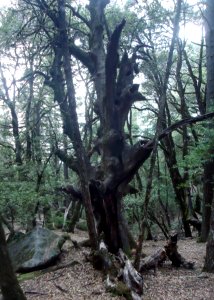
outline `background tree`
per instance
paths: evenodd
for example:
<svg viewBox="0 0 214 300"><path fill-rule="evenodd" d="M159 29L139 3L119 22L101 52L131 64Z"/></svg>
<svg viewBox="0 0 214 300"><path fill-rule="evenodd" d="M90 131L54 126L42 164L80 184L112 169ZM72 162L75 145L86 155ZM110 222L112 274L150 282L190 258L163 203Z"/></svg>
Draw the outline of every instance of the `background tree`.
<svg viewBox="0 0 214 300"><path fill-rule="evenodd" d="M213 5L210 1L206 1L206 6L207 4L205 18L206 38L206 42L207 76L207 82L206 105L206 112L211 111L213 107L213 97L214 93L212 85L213 77L213 61L212 57L213 53L212 51L213 41L212 35L214 26L212 20L213 15L214 11L213 9ZM202 229L201 240L206 241L208 237L210 226L211 208L213 200L213 175L214 161L212 158L212 146L208 150L211 157L205 162L204 169L204 187L203 210L203 216ZM208 124L208 130L212 130L212 124Z"/></svg>
<svg viewBox="0 0 214 300"><path fill-rule="evenodd" d="M206 255L204 269L208 271L214 271L214 206L213 195L214 163L212 155L208 162L207 160L205 165L204 184L205 187L204 192L204 206L209 206L209 208L213 208L208 212L211 213L211 219L208 213L204 212L208 209L208 207L204 207L204 211L203 217L208 219L204 221L206 222L206 227L209 220L211 221L208 242L207 241ZM214 93L214 89L213 85L214 79L214 52L213 54L214 48L214 35L213 37L214 29L214 18L213 20L214 12L214 5L213 1L206 0L206 12L205 16L206 34L206 46L207 68L207 88L206 109L209 110L213 107Z"/></svg>

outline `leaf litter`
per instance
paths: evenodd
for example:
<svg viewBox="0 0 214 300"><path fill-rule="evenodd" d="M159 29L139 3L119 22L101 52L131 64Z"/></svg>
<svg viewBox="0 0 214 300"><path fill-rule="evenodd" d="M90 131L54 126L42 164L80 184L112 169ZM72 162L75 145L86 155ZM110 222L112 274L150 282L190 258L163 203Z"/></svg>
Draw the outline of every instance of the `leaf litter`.
<svg viewBox="0 0 214 300"><path fill-rule="evenodd" d="M73 260L78 262L77 264L52 272L22 282L21 285L26 294L28 300L36 299L47 300L65 300L69 299L78 300L89 300L93 299L100 300L110 300L108 299L121 300L125 298L121 296L116 296L106 292L105 285L104 275L100 272L94 269L90 263L85 261L85 253L90 253L88 248L75 249L71 241L67 241L60 259L57 264L60 265L65 264ZM179 253L188 260L196 262L194 270L188 270L181 268L173 268L170 261L166 261L163 266L159 267L155 274L152 270L144 274L144 300L209 300L214 299L214 274L202 272L206 248L206 244L200 243L195 239L182 239L178 241ZM143 253L150 255L165 245L165 241L146 241L143 245ZM78 231L74 234L70 234L71 238L79 242L87 238L86 233Z"/></svg>

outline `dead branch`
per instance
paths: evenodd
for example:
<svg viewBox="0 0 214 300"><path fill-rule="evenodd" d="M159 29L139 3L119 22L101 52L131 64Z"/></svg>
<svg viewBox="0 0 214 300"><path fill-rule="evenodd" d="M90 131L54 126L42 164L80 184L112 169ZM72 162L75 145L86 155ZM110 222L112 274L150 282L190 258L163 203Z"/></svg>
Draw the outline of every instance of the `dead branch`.
<svg viewBox="0 0 214 300"><path fill-rule="evenodd" d="M64 293L68 293L69 291L68 290L63 288L59 285L54 282L54 286L62 292Z"/></svg>
<svg viewBox="0 0 214 300"><path fill-rule="evenodd" d="M167 258L166 251L164 248L160 248L162 249L159 249L153 254L147 257L146 257L140 261L140 264L139 269L140 273L141 273L148 270L153 269L156 274L157 267L162 264L166 259Z"/></svg>
<svg viewBox="0 0 214 300"><path fill-rule="evenodd" d="M119 257L121 261L124 265L123 269L121 272L121 276L123 279L123 281L127 286L130 289L132 298L134 300L138 300L142 299L143 291L143 279L140 273L139 274L133 266L131 262L123 252L120 248L119 253Z"/></svg>
<svg viewBox="0 0 214 300"><path fill-rule="evenodd" d="M213 112L199 116L191 118L187 118L179 121L166 128L159 136L158 139L159 141L165 137L173 131L183 126L189 125L192 124L209 119L214 117L214 112Z"/></svg>
<svg viewBox="0 0 214 300"><path fill-rule="evenodd" d="M47 293L40 292L34 291L25 291L25 294L40 295L47 295Z"/></svg>

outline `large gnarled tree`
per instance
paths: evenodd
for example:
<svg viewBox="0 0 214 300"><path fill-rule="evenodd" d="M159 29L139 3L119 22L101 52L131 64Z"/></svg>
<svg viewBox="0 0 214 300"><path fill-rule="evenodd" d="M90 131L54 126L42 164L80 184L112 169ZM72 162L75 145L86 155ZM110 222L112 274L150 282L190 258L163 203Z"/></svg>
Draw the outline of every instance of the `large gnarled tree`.
<svg viewBox="0 0 214 300"><path fill-rule="evenodd" d="M104 232L104 239L110 251L116 254L120 247L129 251L129 243L127 231L122 212L122 198L127 187L140 167L149 157L154 146L154 141L140 141L135 144L129 144L125 130L125 123L132 105L136 101L142 101L146 99L139 91L139 85L134 83L136 68L137 51L147 45L140 45L134 48L131 54L120 48L121 35L126 22L122 20L110 33L105 17L105 10L110 1L104 0L91 0L87 7L88 13L83 14L64 0L53 1L35 0L22 0L29 8L34 7L32 11L33 16L26 21L30 23L36 19L39 25L40 31L43 31L46 41L51 53L50 67L36 73L45 77L44 83L50 87L54 95L54 100L58 103L62 117L64 133L72 143L74 150L74 157L57 147L56 153L66 164L78 174L80 181L80 189L70 188L70 192L85 204L89 232L93 247L97 248L97 236ZM90 153L87 153L82 141L76 111L76 102L73 73L73 67L75 60L79 61L85 70L90 74L96 93L94 101L94 112L99 122L99 126L96 139ZM72 28L69 17L70 13L81 22L81 28L80 39L84 34L84 42L82 47L75 44L75 40L78 30ZM99 163L94 166L91 162L91 157L95 151L100 157ZM166 91L168 80L165 80L163 87ZM94 215L98 221L95 229ZM24 31L26 26L22 26ZM181 4L180 0L176 3Z"/></svg>

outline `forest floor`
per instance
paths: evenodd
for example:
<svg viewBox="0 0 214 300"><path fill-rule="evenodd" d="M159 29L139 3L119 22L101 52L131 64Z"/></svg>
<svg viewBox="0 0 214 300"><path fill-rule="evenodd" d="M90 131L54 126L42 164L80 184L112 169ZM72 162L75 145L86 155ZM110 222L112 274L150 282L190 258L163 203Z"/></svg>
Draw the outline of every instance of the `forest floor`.
<svg viewBox="0 0 214 300"><path fill-rule="evenodd" d="M89 249L83 248L78 250L74 248L71 242L67 241L60 259L58 265L64 264L73 261L77 261L78 263L66 268L60 269L54 272L50 272L34 278L22 281L21 285L26 294L28 300L53 300L64 300L68 299L81 300L88 300L92 299L101 300L110 300L108 299L121 300L125 298L117 296L116 297L105 291L104 276L98 271L94 270L91 264L85 261L85 253L89 252ZM178 241L178 250L187 260L195 262L195 270L186 270L182 268L173 268L170 262L166 261L162 267L159 267L155 275L153 270L143 275L144 279L144 300L176 300L180 299L191 300L209 300L214 299L214 274L205 273L201 273L204 261L206 244L198 243L196 239L182 239ZM143 252L149 256L162 246L167 242L163 241L145 241L143 248ZM78 230L75 234L71 234L71 238L79 242L87 238L86 233Z"/></svg>

